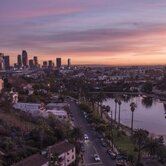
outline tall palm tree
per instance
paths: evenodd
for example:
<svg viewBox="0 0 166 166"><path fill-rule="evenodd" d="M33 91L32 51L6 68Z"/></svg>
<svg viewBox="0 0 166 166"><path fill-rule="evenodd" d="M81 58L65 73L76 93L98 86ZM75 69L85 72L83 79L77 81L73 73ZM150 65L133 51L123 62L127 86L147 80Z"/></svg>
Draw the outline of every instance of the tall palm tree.
<svg viewBox="0 0 166 166"><path fill-rule="evenodd" d="M117 108L118 99L116 97L114 101L115 103L115 118L114 119L116 123L116 120Z"/></svg>
<svg viewBox="0 0 166 166"><path fill-rule="evenodd" d="M122 105L120 98L118 101L119 109L118 122L118 129L120 126L120 117L121 107L121 103Z"/></svg>
<svg viewBox="0 0 166 166"><path fill-rule="evenodd" d="M102 111L102 103L105 99L106 101L106 97L104 93L102 92L101 92L96 96L95 97L95 101L97 105L97 110L99 114L103 114L101 113Z"/></svg>
<svg viewBox="0 0 166 166"><path fill-rule="evenodd" d="M130 105L130 109L132 113L131 122L131 131L133 134L133 124L134 116L134 112L137 106L136 103L132 102Z"/></svg>

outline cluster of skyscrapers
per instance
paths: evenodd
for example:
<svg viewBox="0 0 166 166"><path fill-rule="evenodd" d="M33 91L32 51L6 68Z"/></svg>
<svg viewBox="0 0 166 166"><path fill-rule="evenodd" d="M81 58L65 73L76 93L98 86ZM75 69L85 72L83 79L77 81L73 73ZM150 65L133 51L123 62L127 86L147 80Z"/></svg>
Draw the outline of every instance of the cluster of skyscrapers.
<svg viewBox="0 0 166 166"><path fill-rule="evenodd" d="M31 68L35 68L39 67L38 62L38 57L36 56L33 57L33 59L29 59L29 62L28 59L28 55L26 50L23 50L22 53L22 55L18 55L17 58L17 64L15 64L15 67L20 69L21 68L27 68L27 67Z"/></svg>
<svg viewBox="0 0 166 166"><path fill-rule="evenodd" d="M33 57L35 58L29 60L29 63L28 60L28 55L26 50L23 50L22 53L22 55L18 55L17 58L17 64L13 65L16 67L14 68L20 68L18 69L23 68L31 67L29 68L36 67L37 67L38 63L38 61L35 67L34 63L36 58L37 60L37 57Z"/></svg>
<svg viewBox="0 0 166 166"><path fill-rule="evenodd" d="M43 61L42 69L43 68L54 68L55 67L59 69L62 67L62 62L61 58L56 58L56 66L55 63L51 60L47 61ZM71 66L71 61L69 58L67 64L68 68L72 67Z"/></svg>
<svg viewBox="0 0 166 166"><path fill-rule="evenodd" d="M10 59L8 55L5 56L3 53L0 53L0 70L10 70Z"/></svg>
<svg viewBox="0 0 166 166"><path fill-rule="evenodd" d="M33 57L33 59L29 59L28 61L28 55L26 50L22 50L22 56L20 53L17 57L17 63L14 64L14 68L19 69L23 69L28 68L32 69L35 68L39 68L40 66L38 62L38 57L36 56ZM0 70L10 70L10 57L8 56L4 56L4 54L2 53L0 53ZM62 65L62 61L61 58L56 58L56 67L53 61L51 60L47 61L43 61L42 68L53 68L55 67L59 69L59 67L60 69ZM71 61L72 60L68 59L67 64L68 67L72 66L71 65Z"/></svg>

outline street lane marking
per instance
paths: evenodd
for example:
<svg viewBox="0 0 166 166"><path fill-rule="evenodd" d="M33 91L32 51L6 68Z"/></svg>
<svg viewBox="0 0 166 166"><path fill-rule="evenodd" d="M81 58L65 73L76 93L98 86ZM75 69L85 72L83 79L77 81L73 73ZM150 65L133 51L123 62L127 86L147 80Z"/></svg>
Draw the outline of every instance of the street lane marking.
<svg viewBox="0 0 166 166"><path fill-rule="evenodd" d="M87 164L87 166L96 165L104 165L101 163L91 163Z"/></svg>
<svg viewBox="0 0 166 166"><path fill-rule="evenodd" d="M93 144L93 146L95 153L99 155L95 146Z"/></svg>

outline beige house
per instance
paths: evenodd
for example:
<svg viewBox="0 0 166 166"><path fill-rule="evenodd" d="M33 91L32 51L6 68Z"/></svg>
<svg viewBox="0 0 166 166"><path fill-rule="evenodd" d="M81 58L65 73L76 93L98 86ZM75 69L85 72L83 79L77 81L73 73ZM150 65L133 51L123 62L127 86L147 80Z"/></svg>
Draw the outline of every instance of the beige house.
<svg viewBox="0 0 166 166"><path fill-rule="evenodd" d="M47 148L48 149L40 154L35 154L24 159L19 162L12 165L13 166L51 166L49 165L56 166L69 166L69 165L74 163L76 159L76 153L75 146L71 144L66 141L62 141Z"/></svg>
<svg viewBox="0 0 166 166"><path fill-rule="evenodd" d="M76 153L75 146L65 141L61 142L50 147L49 146L50 157L53 159L51 160L56 166L56 164L60 166L67 166L74 162L76 159ZM57 160L54 160L55 157L57 157Z"/></svg>

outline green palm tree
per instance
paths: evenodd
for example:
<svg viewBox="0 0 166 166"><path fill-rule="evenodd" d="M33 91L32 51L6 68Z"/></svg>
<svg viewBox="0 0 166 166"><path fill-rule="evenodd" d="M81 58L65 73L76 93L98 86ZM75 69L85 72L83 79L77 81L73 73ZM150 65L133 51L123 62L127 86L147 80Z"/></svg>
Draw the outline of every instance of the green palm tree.
<svg viewBox="0 0 166 166"><path fill-rule="evenodd" d="M105 94L102 92L101 92L96 96L96 100L98 107L98 111L99 113L99 109L102 104L102 103L106 98Z"/></svg>
<svg viewBox="0 0 166 166"><path fill-rule="evenodd" d="M115 118L114 119L116 123L116 120L117 108L118 99L116 97L114 101L115 103Z"/></svg>
<svg viewBox="0 0 166 166"><path fill-rule="evenodd" d="M120 119L121 107L121 103L122 105L121 100L118 100L119 109L118 122L118 129L120 126Z"/></svg>
<svg viewBox="0 0 166 166"><path fill-rule="evenodd" d="M133 132L133 126L134 116L134 112L137 106L136 103L132 102L130 105L130 109L132 113L131 122L131 132Z"/></svg>

